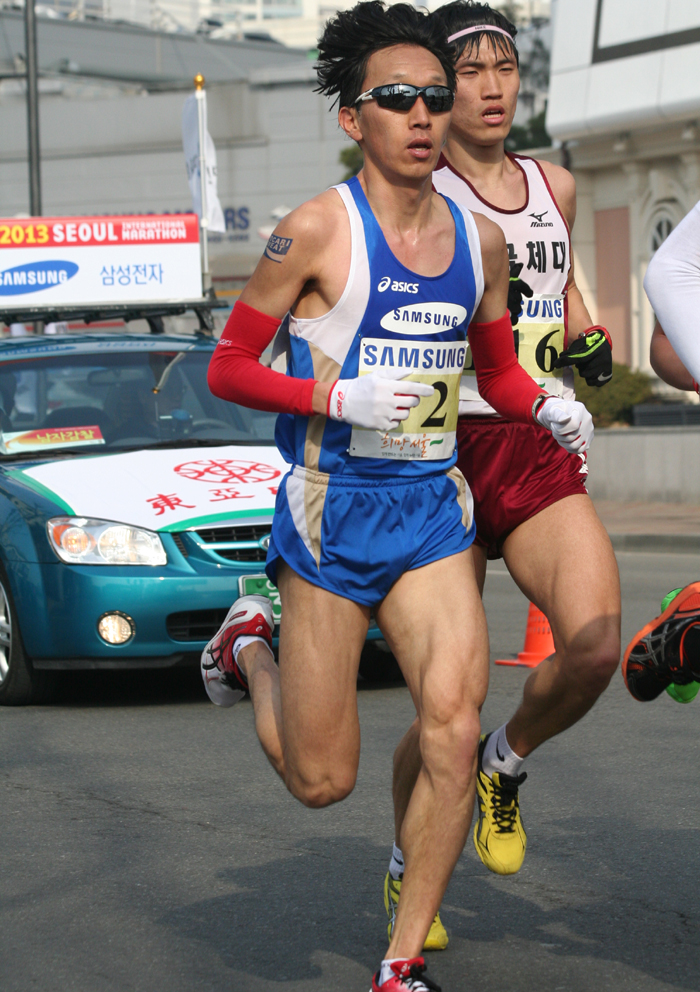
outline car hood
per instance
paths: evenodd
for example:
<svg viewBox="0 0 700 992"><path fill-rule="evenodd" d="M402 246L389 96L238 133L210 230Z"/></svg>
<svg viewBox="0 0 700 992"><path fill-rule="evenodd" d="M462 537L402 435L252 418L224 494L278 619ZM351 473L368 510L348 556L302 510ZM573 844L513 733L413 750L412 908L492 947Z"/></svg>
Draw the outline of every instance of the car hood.
<svg viewBox="0 0 700 992"><path fill-rule="evenodd" d="M273 512L278 485L289 467L274 446L223 446L212 449L193 449L143 450L118 454L79 457L10 470L10 474L61 507L67 515L117 521L155 530L175 531L216 521L268 515Z"/></svg>

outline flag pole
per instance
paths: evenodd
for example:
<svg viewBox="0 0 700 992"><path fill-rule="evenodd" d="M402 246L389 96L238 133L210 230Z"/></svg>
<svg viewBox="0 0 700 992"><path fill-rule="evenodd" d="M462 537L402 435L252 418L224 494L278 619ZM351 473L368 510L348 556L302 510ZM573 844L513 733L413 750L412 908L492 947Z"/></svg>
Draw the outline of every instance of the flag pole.
<svg viewBox="0 0 700 992"><path fill-rule="evenodd" d="M37 34L35 5L34 0L25 0L25 56L28 141L29 191L30 216L41 216L42 210L40 159L39 112L37 53Z"/></svg>
<svg viewBox="0 0 700 992"><path fill-rule="evenodd" d="M208 245L208 211L206 187L207 178L206 167L206 104L205 79L203 75L199 73L194 77L195 92L198 114L199 152L200 189L201 207L200 227L201 231L201 257L203 291L206 296L211 288L211 278L209 270Z"/></svg>

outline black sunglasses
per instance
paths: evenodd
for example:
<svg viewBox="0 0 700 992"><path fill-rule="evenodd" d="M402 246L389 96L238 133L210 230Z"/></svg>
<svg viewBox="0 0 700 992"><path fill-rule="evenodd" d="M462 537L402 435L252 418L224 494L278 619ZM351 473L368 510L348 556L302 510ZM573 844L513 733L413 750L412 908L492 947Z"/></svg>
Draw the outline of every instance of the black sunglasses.
<svg viewBox="0 0 700 992"><path fill-rule="evenodd" d="M363 93L356 99L355 104L375 99L380 108L402 111L410 110L420 96L423 100L425 105L430 113L442 113L451 110L455 97L454 93L448 86L433 85L418 87L411 84L395 83L376 87Z"/></svg>

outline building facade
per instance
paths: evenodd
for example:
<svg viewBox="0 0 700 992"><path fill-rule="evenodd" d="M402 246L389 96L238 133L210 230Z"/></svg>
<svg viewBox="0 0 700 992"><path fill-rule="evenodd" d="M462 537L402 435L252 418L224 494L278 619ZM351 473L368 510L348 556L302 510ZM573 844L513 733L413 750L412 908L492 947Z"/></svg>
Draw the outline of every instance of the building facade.
<svg viewBox="0 0 700 992"><path fill-rule="evenodd" d="M700 197L700 6L696 0L635 0L632 8L627 0L554 0L552 57L547 126L558 147L535 153L570 167L577 181L578 211L573 240L578 281L593 317L611 330L617 360L650 373L649 344L655 318L643 290L643 279L652 254Z"/></svg>
<svg viewBox="0 0 700 992"><path fill-rule="evenodd" d="M188 211L192 206L187 180L181 134L181 109L197 72L206 76L210 129L217 150L219 194L226 222L226 233L210 235L213 274L219 290L238 286L252 271L260 255L265 234L280 216L344 177L339 153L351 144L337 125L337 115L326 98L314 92L316 80L312 59L304 49L295 50L276 43L156 29L135 23L47 16L41 9L38 19L41 161L44 212L48 215L88 215ZM1 78L23 68L18 58L24 47L22 11L0 10L0 216L10 217L28 212L26 113L24 80ZM136 17L140 0L134 0L131 16ZM114 12L117 4L128 0L110 0ZM533 108L524 104L526 118Z"/></svg>
<svg viewBox="0 0 700 992"><path fill-rule="evenodd" d="M182 109L197 70L207 77L208 125L217 150L219 197L224 211L226 233L210 235L210 253L216 286L230 289L251 274L265 244L258 231L270 226L272 211L278 215L310 198L344 177L339 152L349 144L327 99L314 92L316 78L311 58L279 45L250 42L217 42L193 36L168 35L135 26L39 20L41 162L44 214L73 215L181 212L193 210L182 144ZM0 216L10 217L28 212L25 84L6 79L0 86ZM5 63L21 36L22 14L0 12L0 38L8 39ZM74 68L57 69L58 53L74 64Z"/></svg>
<svg viewBox="0 0 700 992"><path fill-rule="evenodd" d="M353 6L357 0L42 0L37 6L40 14L57 18L68 18L72 20L97 19L128 22L159 30L174 32L182 31L206 33L217 39L240 38L245 34L266 34L285 45L313 49L327 19L339 10ZM550 0L490 0L495 8L506 6L517 15L519 22L526 24L549 19ZM446 0L426 0L415 4L433 10ZM5 1L10 8L15 0L0 0L0 8ZM390 3L406 0L386 0Z"/></svg>

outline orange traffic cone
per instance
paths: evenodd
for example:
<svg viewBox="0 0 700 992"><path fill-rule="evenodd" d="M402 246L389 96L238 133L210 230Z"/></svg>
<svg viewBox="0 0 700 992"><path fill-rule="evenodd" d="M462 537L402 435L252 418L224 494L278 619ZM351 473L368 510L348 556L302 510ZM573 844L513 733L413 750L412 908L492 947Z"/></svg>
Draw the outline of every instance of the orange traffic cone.
<svg viewBox="0 0 700 992"><path fill-rule="evenodd" d="M542 661L554 653L555 649L550 625L545 615L530 602L526 628L525 641L523 651L519 653L515 659L504 659L496 660L496 665L535 667Z"/></svg>

